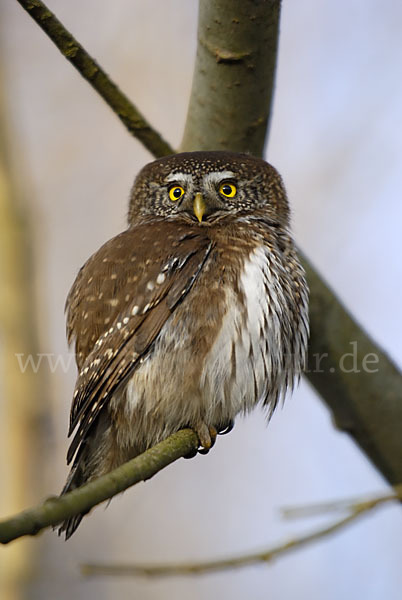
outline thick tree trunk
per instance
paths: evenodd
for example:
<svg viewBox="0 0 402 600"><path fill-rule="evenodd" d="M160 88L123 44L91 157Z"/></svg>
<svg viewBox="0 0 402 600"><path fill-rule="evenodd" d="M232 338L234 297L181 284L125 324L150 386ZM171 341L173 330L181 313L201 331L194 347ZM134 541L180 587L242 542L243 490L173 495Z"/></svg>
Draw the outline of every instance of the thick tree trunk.
<svg viewBox="0 0 402 600"><path fill-rule="evenodd" d="M261 1L201 0L199 9L198 42L196 63L186 125L181 150L214 150L225 149L262 155L268 127L273 91L279 30L280 0L267 0Z"/></svg>

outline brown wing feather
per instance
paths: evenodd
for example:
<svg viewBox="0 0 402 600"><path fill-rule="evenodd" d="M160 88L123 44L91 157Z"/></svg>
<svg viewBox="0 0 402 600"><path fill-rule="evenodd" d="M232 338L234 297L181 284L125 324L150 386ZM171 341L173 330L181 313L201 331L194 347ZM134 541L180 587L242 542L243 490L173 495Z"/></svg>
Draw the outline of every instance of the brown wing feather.
<svg viewBox="0 0 402 600"><path fill-rule="evenodd" d="M100 412L116 390L142 361L164 324L180 301L189 291L207 258L212 245L207 236L192 227L179 227L164 222L162 238L158 223L139 226L112 239L93 256L80 271L67 300L67 329L69 341L76 340L77 363L80 369L76 385L71 412L69 435L77 428L66 458L71 461ZM171 243L171 250L166 253L166 244L154 244L161 239ZM86 287L85 295L90 301L83 300L82 287ZM108 288L108 281L116 283ZM116 298L122 299L116 304Z"/></svg>

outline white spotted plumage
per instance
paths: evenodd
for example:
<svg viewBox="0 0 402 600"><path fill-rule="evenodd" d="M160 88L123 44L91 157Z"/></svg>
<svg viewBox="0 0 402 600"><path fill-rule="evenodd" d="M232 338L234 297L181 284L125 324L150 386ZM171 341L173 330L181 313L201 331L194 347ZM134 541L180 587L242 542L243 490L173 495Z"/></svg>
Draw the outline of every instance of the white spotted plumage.
<svg viewBox="0 0 402 600"><path fill-rule="evenodd" d="M287 386L300 371L304 364L305 344L296 343L297 335L291 340L284 340L283 321L291 319L278 277L278 267L272 263L276 260L263 245L259 245L250 254L243 267L240 280L245 302L239 304L239 298L228 288L222 290L226 297L224 318L214 343L205 359L204 367L199 377L188 390L188 394L183 393L182 371L177 369L178 360L183 360L183 348L174 325L169 320L164 326L152 354L134 373L127 386L125 413L131 424L126 441L129 447L141 434L137 425L140 420L140 428L144 426L144 420L139 418L140 412L146 415L164 414L165 426L155 438L154 443L173 430L177 421L192 422L203 417L209 422L226 422L235 418L237 414L248 412L260 401L266 403L270 415L280 395L285 393ZM284 367L283 354L294 350L298 353ZM167 351L173 338L177 339L174 353L169 355ZM279 298L270 296L269 290L278 288ZM158 385L160 371L164 373L163 386ZM301 309L306 317L307 304L304 300ZM153 389L154 393L149 395L147 389ZM194 358L188 355L187 360L191 362ZM148 432L153 428L148 422Z"/></svg>

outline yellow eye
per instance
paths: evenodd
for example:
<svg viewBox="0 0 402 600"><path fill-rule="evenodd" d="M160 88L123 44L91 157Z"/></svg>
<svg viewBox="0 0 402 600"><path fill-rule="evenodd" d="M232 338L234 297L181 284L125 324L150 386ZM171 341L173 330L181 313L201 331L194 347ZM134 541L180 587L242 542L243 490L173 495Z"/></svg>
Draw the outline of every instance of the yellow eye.
<svg viewBox="0 0 402 600"><path fill-rule="evenodd" d="M169 191L169 196L170 200L174 202L178 200L182 197L184 193L184 189L180 186L173 186Z"/></svg>
<svg viewBox="0 0 402 600"><path fill-rule="evenodd" d="M228 198L232 198L236 195L237 189L235 185L230 183L223 183L220 187L219 189L219 193L224 196Z"/></svg>

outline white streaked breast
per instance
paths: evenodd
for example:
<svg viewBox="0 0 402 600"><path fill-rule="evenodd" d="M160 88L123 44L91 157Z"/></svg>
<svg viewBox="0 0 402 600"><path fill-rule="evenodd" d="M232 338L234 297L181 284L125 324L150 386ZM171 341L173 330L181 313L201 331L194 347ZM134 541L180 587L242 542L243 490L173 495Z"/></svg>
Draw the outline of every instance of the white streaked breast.
<svg viewBox="0 0 402 600"><path fill-rule="evenodd" d="M223 412L235 414L251 409L258 401L265 398L269 387L278 387L278 370L282 353L281 322L281 303L270 299L267 293L267 287L272 275L267 251L263 246L259 246L251 254L245 264L240 280L245 302L244 306L232 290L226 290L227 311L223 321L220 333L207 358L200 382L207 395L223 408Z"/></svg>

